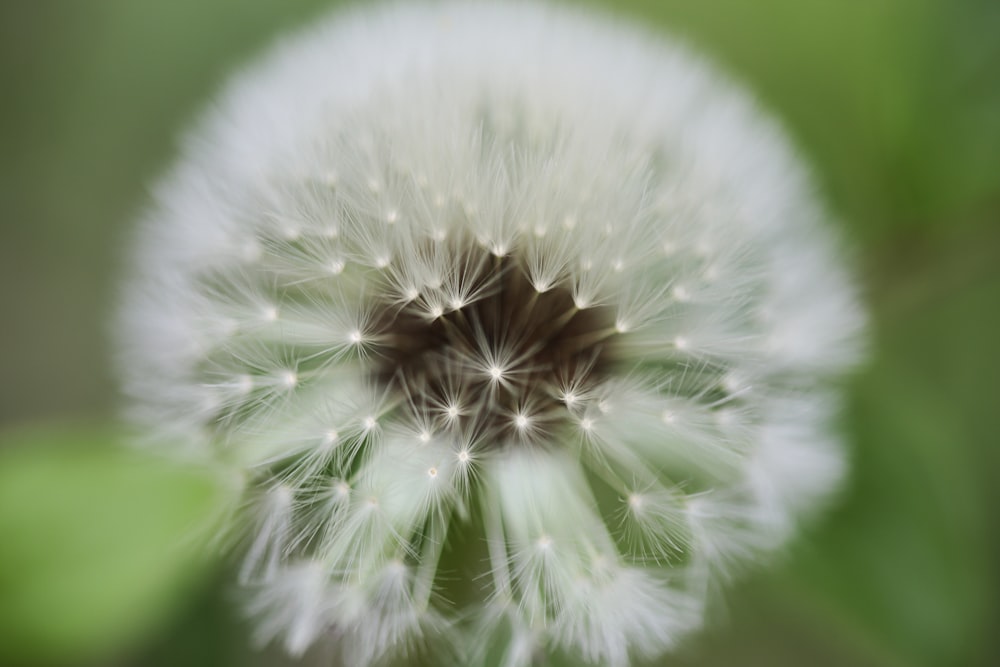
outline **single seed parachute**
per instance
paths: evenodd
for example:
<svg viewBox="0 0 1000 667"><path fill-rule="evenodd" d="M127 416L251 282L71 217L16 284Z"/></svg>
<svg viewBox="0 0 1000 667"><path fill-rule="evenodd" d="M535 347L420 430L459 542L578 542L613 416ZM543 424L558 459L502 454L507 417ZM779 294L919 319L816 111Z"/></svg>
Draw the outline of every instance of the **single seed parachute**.
<svg viewBox="0 0 1000 667"><path fill-rule="evenodd" d="M528 666L556 653L590 664L621 666L662 653L702 623L708 596L735 571L775 550L835 488L845 469L838 441L828 425L839 404L830 382L856 363L863 316L822 211L782 133L739 91L686 50L638 29L563 8L518 3L444 3L361 9L339 14L284 43L234 80L185 145L185 156L160 185L138 237L120 318L121 368L132 417L154 441L243 480L242 503L229 528L244 540L240 576L261 641L280 640L292 655L323 646L346 666L401 661L426 650L435 664Z"/></svg>

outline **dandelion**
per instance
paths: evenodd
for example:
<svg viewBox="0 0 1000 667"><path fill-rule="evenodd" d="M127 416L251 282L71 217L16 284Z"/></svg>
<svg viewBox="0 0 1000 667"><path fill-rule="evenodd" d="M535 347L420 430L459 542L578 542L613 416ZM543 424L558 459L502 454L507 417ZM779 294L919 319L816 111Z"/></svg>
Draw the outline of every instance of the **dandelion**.
<svg viewBox="0 0 1000 667"><path fill-rule="evenodd" d="M781 132L741 93L690 53L649 34L566 9L541 5L445 3L354 10L286 42L235 80L186 146L186 156L162 183L139 236L121 319L122 367L133 416L154 439L246 480L232 529L245 543L240 577L261 641L279 641L296 656L318 645L333 645L342 663L363 666L430 651L438 663L528 665L556 652L582 663L619 666L661 654L702 623L711 592L741 567L780 547L835 488L845 465L828 423L838 404L829 382L855 363L862 316L822 211Z"/></svg>

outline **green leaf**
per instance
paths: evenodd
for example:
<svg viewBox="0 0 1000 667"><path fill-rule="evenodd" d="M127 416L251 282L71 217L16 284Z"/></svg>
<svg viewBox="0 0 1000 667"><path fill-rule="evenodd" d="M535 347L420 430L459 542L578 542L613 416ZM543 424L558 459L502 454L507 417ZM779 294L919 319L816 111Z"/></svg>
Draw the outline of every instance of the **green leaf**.
<svg viewBox="0 0 1000 667"><path fill-rule="evenodd" d="M222 493L207 475L146 457L116 445L116 438L99 431L83 429L9 434L0 439L0 664L80 662L129 646L164 617L207 565L203 538Z"/></svg>

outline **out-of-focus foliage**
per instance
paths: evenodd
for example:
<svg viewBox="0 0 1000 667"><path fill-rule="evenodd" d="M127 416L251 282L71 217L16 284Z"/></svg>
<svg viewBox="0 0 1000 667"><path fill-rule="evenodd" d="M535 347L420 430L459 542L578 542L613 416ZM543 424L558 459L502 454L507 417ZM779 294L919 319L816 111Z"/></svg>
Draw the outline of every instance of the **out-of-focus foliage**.
<svg viewBox="0 0 1000 667"><path fill-rule="evenodd" d="M999 506L1000 352L1000 4L992 0L630 0L615 5L622 15L680 35L746 84L783 121L816 171L818 185L851 237L873 318L872 363L853 383L843 425L852 445L854 475L839 505L795 546L779 566L738 586L712 626L669 662L673 665L872 665L994 665L1000 658L1000 532L993 514ZM0 307L0 422L49 420L64 415L110 418L114 401L105 337L113 307L116 266L147 185L167 166L179 133L236 64L329 4L320 0L176 0L168 2L38 0L0 5ZM95 437L61 433L63 451L18 437L0 463L0 584L0 623L23 658L67 664L199 665L248 664L243 631L232 619L223 587L205 583L200 594L180 595L196 573L172 557L173 537L197 516L205 491L197 480L113 453ZM160 619L156 636L142 634Z"/></svg>
<svg viewBox="0 0 1000 667"><path fill-rule="evenodd" d="M206 559L202 556L215 504L221 500L218 486L202 471L183 469L127 451L109 434L82 428L8 433L0 441L0 648L0 664L20 664L36 662L77 663L100 655L149 631L191 589L191 579Z"/></svg>

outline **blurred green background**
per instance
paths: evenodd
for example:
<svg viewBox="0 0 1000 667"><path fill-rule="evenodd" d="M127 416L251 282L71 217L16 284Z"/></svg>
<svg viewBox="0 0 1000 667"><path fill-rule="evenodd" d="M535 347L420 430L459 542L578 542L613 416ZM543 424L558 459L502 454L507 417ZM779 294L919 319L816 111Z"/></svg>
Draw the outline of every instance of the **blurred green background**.
<svg viewBox="0 0 1000 667"><path fill-rule="evenodd" d="M1000 665L1000 352L1000 3L993 0L629 0L615 6L622 13L682 36L744 82L781 119L813 165L819 186L853 244L872 318L872 361L852 383L844 424L852 450L853 476L838 507L799 540L775 568L751 577L733 590L722 617L663 665L808 666ZM204 557L182 536L204 521L218 493L201 476L124 453L115 446L115 394L106 334L128 230L147 200L148 187L173 158L178 136L233 68L288 29L306 22L330 4L324 0L4 0L0 5L0 619L0 665L273 665L279 658L246 648L247 629L236 613L227 565Z"/></svg>

